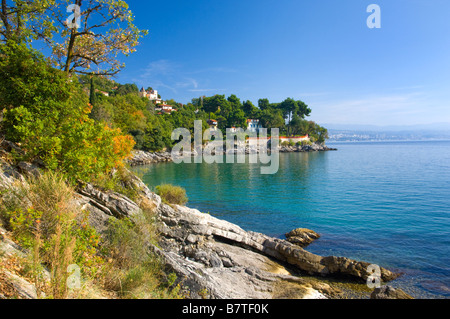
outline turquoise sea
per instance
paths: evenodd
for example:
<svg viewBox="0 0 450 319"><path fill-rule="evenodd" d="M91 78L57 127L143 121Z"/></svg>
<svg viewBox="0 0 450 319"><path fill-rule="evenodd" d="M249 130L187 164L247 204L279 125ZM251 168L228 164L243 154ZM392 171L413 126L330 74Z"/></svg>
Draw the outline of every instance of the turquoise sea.
<svg viewBox="0 0 450 319"><path fill-rule="evenodd" d="M325 256L331 255L342 256L374 263L405 274L391 284L404 290L417 298L450 298L450 141L416 142L329 143L328 147L337 147L338 151L319 153L302 153L280 154L280 169L276 175L260 175L260 164L158 164L137 168L144 176L144 181L152 188L165 182L185 187L189 198L188 206L237 224L242 228L282 238L286 232L299 227L313 229L323 236L306 250Z"/></svg>

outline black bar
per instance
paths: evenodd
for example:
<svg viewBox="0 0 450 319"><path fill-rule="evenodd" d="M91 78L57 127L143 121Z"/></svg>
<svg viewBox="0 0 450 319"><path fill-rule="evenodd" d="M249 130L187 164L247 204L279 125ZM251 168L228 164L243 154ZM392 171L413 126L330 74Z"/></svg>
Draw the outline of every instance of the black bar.
<svg viewBox="0 0 450 319"><path fill-rule="evenodd" d="M160 319L183 318L244 318L281 318L285 315L291 317L305 318L309 314L318 316L331 315L338 316L368 315L383 316L394 310L402 314L416 313L420 310L430 310L437 311L440 307L448 309L448 299L443 300L0 300L0 309L6 314L9 307L13 313L22 314L28 311L32 314L42 313L49 314L53 312L61 318L69 314L85 317L112 315L116 316L123 313L129 317L137 315L141 318L156 318Z"/></svg>

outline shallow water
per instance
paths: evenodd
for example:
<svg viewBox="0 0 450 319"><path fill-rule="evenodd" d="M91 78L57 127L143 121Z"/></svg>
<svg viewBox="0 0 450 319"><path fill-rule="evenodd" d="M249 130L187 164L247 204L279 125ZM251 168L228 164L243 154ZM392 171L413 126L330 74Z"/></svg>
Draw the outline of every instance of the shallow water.
<svg viewBox="0 0 450 319"><path fill-rule="evenodd" d="M417 298L450 298L450 260L449 256L450 214L450 141L428 142L339 143L327 146L339 148L338 152L280 154L280 171L274 175L260 175L260 164L156 164L134 169L144 174L144 180L151 188L167 182L186 188L190 207L237 224L243 228L282 238L286 232L298 227L311 228L323 236L309 247L309 251L322 255L337 255L370 262L405 273L401 278L393 282L393 286L400 287Z"/></svg>

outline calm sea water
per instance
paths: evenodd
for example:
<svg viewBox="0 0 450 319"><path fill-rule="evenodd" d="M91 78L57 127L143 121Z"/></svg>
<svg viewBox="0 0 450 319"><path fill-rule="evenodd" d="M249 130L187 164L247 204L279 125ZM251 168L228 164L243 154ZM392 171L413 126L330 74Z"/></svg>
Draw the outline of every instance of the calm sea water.
<svg viewBox="0 0 450 319"><path fill-rule="evenodd" d="M282 238L287 231L300 227L313 229L323 236L306 250L325 256L336 255L362 260L405 273L401 278L393 282L393 286L400 287L417 298L450 298L450 141L429 142L338 143L328 145L339 148L338 152L280 154L280 171L275 175L261 175L259 164L158 164L137 168L144 176L144 180L151 188L167 182L187 188L190 207L237 224L242 228Z"/></svg>

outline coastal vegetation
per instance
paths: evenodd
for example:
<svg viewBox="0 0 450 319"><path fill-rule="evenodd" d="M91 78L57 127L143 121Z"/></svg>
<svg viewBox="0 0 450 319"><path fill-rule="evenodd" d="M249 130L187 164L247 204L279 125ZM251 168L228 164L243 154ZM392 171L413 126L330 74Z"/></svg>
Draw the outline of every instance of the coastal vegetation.
<svg viewBox="0 0 450 319"><path fill-rule="evenodd" d="M134 51L139 39L145 32L138 29L132 24L132 15L125 1L98 1L86 2L88 14L84 16L82 30L70 29L54 25L55 21L63 22L68 1L3 1L0 11L0 141L9 143L6 151L2 146L1 167L25 163L39 169L25 179L0 188L0 227L6 228L9 237L28 253L22 257L1 258L0 295L12 298L16 297L3 279L3 270L11 270L33 283L39 298L178 298L173 276L167 276L159 257L147 251L143 254L144 242L156 242L158 237L154 225L154 208L143 200L139 201L139 219L122 218L111 220L105 235L100 233L88 223L89 213L76 204L78 183L91 182L103 189L119 192L137 200L137 191L130 184L124 162L136 143L123 122L116 124L94 120L93 105L88 102L95 102L95 94L85 90L80 80L82 74L89 74L93 86L94 79L114 74L123 67L118 58L118 54L128 54ZM135 103L133 95L126 96L133 90L127 85L118 86L116 103L119 110L126 103ZM75 290L70 288L71 277L78 274L82 285ZM38 50L44 42L51 47L51 55L45 56ZM96 22L88 21L88 17L97 15Z"/></svg>
<svg viewBox="0 0 450 319"><path fill-rule="evenodd" d="M248 128L247 119L258 120L261 126L269 129L278 127L281 135L288 136L309 135L312 141L323 144L328 137L328 131L316 123L307 119L311 112L308 106L303 102L289 98L281 103L271 103L266 99L260 99L257 107L250 101L243 101L233 94L227 97L223 95L216 95L208 97L193 98L191 102L183 104L170 99L165 102L178 111L160 114L154 110L159 107L148 99L140 96L138 86L131 84L121 85L102 78L94 78L94 88L92 88L90 77L84 76L79 78L86 92L94 90L96 91L91 117L97 121L106 123L112 127L116 127L133 136L138 150L151 151L160 151L164 149L170 149L174 143L171 139L171 134L174 129L182 127L190 130L192 137L194 130L194 120L202 120L204 131L209 127L208 123L211 118L217 121L217 127L225 134L227 128L235 127L244 129Z"/></svg>
<svg viewBox="0 0 450 319"><path fill-rule="evenodd" d="M15 259L4 265L5 269L14 268L21 275L35 285L39 298L138 298L179 298L177 288L172 286L174 278L167 278L160 259L147 251L143 243L150 240L156 242L158 237L156 232L154 207L143 200L140 205L141 218L132 221L128 219L111 219L105 233L100 235L89 223L89 212L80 209L74 200L76 196L75 188L67 183L65 175L48 170L36 177L31 177L7 190L2 189L0 200L0 225L10 231L12 239L30 253L25 257ZM72 273L68 272L69 267L78 272L80 280L77 287L70 287ZM4 288L0 279L0 293L5 294Z"/></svg>

